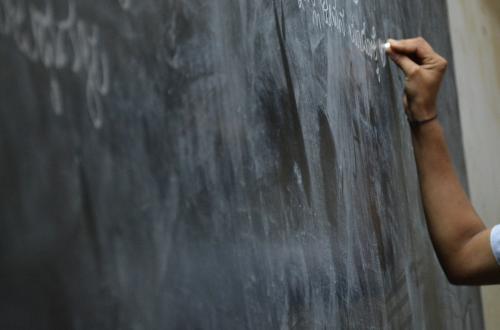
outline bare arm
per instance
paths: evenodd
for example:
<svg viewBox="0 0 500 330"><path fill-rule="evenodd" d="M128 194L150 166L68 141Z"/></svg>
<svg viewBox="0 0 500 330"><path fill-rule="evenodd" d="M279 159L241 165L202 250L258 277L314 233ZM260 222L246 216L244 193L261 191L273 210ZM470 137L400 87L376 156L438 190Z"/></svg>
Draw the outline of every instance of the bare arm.
<svg viewBox="0 0 500 330"><path fill-rule="evenodd" d="M479 285L486 284L500 284L500 267L495 260L490 243L490 232L476 213L458 179L449 154L442 127L437 119L422 125L412 128L413 146L419 174L420 184L427 224L434 247L441 264L450 281L455 284ZM406 83L404 105L409 118L414 121L424 121L434 118L437 113L436 100L440 85L447 66L446 61L432 50L431 46L421 38L396 41L390 39L391 49L388 53L393 60L406 74Z"/></svg>

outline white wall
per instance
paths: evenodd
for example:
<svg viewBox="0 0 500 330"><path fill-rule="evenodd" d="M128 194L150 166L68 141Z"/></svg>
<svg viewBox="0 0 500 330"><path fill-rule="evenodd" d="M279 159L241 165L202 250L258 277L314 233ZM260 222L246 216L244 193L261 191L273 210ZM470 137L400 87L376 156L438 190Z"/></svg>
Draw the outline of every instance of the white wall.
<svg viewBox="0 0 500 330"><path fill-rule="evenodd" d="M448 0L452 41L454 50L455 67L458 89L464 144L471 197L478 212L486 223L490 226L500 223L500 0ZM487 329L500 329L500 286L482 288L486 325Z"/></svg>

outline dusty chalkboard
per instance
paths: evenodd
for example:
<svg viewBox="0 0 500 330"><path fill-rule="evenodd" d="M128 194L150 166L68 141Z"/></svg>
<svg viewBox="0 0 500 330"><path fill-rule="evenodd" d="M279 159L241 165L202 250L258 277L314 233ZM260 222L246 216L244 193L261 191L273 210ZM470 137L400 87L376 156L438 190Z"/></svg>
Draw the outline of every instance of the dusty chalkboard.
<svg viewBox="0 0 500 330"><path fill-rule="evenodd" d="M402 1L318 0L107 0L0 0L0 301L0 329L480 329L483 325L478 290L450 286L442 273L429 241L419 198L417 179L407 124L401 107L402 76L381 51L380 44L388 37L424 36L452 62L445 0ZM466 183L454 74L449 70L438 105L461 179Z"/></svg>

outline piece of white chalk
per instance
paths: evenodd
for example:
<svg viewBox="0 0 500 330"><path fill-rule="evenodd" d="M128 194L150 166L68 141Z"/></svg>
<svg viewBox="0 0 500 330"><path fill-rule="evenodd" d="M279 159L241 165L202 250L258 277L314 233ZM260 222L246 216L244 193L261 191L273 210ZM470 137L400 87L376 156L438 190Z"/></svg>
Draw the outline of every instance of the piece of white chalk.
<svg viewBox="0 0 500 330"><path fill-rule="evenodd" d="M391 44L388 42L384 44L384 48L386 52L390 50L391 48Z"/></svg>

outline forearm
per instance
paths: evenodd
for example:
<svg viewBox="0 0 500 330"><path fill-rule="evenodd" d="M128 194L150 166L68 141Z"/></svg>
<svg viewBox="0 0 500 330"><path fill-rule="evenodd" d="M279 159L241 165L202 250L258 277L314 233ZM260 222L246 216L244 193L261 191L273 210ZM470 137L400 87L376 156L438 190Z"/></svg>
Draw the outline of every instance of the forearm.
<svg viewBox="0 0 500 330"><path fill-rule="evenodd" d="M435 121L412 130L413 143L419 176L423 202L430 232L433 240L446 243L440 246L439 253L450 253L459 248L461 242L485 229L484 225L476 214L468 198L463 189L454 169L448 150L442 127L438 121Z"/></svg>
<svg viewBox="0 0 500 330"><path fill-rule="evenodd" d="M455 282L464 282L472 284L477 280L484 281L485 277L476 278L477 274L484 274L497 271L495 263L489 248L489 233L480 218L476 213L457 176L450 157L442 128L437 120L412 130L414 149L419 175L423 203L429 231L434 246L441 263L449 278Z"/></svg>
<svg viewBox="0 0 500 330"><path fill-rule="evenodd" d="M500 284L500 268L494 256L490 240L491 231L486 228L471 204L456 174L449 154L441 125L435 120L437 113L435 106L440 86L447 68L447 61L433 50L422 37L397 41L390 39L387 51L392 60L403 70L406 76L405 85L404 107L412 126L421 125L412 128L413 144L419 175L422 196L428 228L433 244L442 266L451 282L458 284Z"/></svg>

